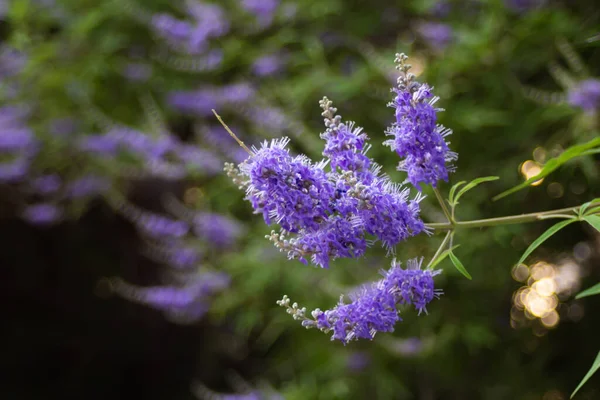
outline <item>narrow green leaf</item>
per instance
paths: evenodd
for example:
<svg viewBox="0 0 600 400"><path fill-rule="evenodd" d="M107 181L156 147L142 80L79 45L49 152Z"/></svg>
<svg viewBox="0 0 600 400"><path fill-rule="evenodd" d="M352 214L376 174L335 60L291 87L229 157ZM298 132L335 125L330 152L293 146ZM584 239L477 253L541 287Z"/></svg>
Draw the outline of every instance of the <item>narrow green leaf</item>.
<svg viewBox="0 0 600 400"><path fill-rule="evenodd" d="M518 185L495 196L492 200L495 201L507 196L529 186L531 184L547 176L559 167L572 159L582 155L587 151L600 146L600 137L597 137L586 143L572 146L558 156L547 161L543 167L540 173L535 176L530 178Z"/></svg>
<svg viewBox="0 0 600 400"><path fill-rule="evenodd" d="M468 279L472 281L472 278L460 260L456 257L452 251L450 251L449 254L450 259L457 270Z"/></svg>
<svg viewBox="0 0 600 400"><path fill-rule="evenodd" d="M454 200L456 202L458 202L459 198L467 192L475 187L480 184L486 182L498 180L500 178L497 176L490 176L486 177L482 177L475 179L469 183L459 191Z"/></svg>
<svg viewBox="0 0 600 400"><path fill-rule="evenodd" d="M588 215L583 217L583 219L591 225L598 231L600 232L600 216L594 215Z"/></svg>
<svg viewBox="0 0 600 400"><path fill-rule="evenodd" d="M595 206L599 205L600 201L600 198L596 198L592 200L583 204L580 208L579 211L579 215L585 215L585 214L589 207L593 205Z"/></svg>
<svg viewBox="0 0 600 400"><path fill-rule="evenodd" d="M577 220L570 220L562 221L552 226L539 237L530 245L517 263L518 264L523 263L526 258L538 247L546 240L557 232L561 229Z"/></svg>
<svg viewBox="0 0 600 400"><path fill-rule="evenodd" d="M600 294L600 283L597 284L577 294L575 298L578 299L589 296Z"/></svg>
<svg viewBox="0 0 600 400"><path fill-rule="evenodd" d="M452 186L449 192L449 196L448 198L449 202L451 205L454 204L454 195L457 189L461 186L467 182L465 181L461 181Z"/></svg>
<svg viewBox="0 0 600 400"><path fill-rule="evenodd" d="M571 395L570 398L573 398L578 391L600 367L600 352L599 352L591 367L585 376Z"/></svg>
<svg viewBox="0 0 600 400"><path fill-rule="evenodd" d="M444 251L434 260L428 268L431 269L432 269L445 259L452 251L460 246L461 245L456 245L452 247L451 248Z"/></svg>

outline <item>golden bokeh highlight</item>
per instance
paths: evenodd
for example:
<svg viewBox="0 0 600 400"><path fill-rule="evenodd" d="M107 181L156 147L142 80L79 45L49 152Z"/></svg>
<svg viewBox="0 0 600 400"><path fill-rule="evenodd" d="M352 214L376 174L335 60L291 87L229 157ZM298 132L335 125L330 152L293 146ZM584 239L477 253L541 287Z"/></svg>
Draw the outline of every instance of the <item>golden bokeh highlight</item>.
<svg viewBox="0 0 600 400"><path fill-rule="evenodd" d="M540 261L530 266L523 264L516 266L512 272L513 279L519 282L525 282L526 286L520 287L513 295L513 306L510 311L511 319L511 327L518 328L527 320L537 320L541 323L535 333L537 335L543 335L546 329L550 329L558 325L560 321L560 316L557 310L560 303L560 298L568 297L579 288L580 274L580 266L572 260L565 260L558 265L544 261ZM583 312L576 307L573 313L577 317ZM571 313L569 308L568 318L573 319Z"/></svg>
<svg viewBox="0 0 600 400"><path fill-rule="evenodd" d="M536 176L542 171L542 166L535 161L531 160L526 160L528 161L523 162L520 167L520 171L523 176L526 180ZM543 178L531 183L532 186L536 186L541 184L544 180Z"/></svg>

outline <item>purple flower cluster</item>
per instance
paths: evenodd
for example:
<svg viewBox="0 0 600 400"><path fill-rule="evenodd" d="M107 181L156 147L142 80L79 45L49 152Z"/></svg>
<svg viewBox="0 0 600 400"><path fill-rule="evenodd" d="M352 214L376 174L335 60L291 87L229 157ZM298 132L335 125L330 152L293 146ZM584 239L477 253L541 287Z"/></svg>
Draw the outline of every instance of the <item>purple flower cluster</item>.
<svg viewBox="0 0 600 400"><path fill-rule="evenodd" d="M600 109L600 79L588 79L580 82L569 90L568 95L568 101L570 105L580 108L586 112L593 112Z"/></svg>
<svg viewBox="0 0 600 400"><path fill-rule="evenodd" d="M169 14L157 14L153 17L152 22L153 27L158 34L162 37L173 47L193 55L207 53L210 46L210 39L221 37L229 31L230 24L226 17L222 8L214 4L209 4L194 0L188 0L186 3L186 13L190 20L180 20Z"/></svg>
<svg viewBox="0 0 600 400"><path fill-rule="evenodd" d="M253 62L252 67L252 72L256 75L261 77L273 75L281 71L283 67L283 59L281 55L277 54L268 54L258 58Z"/></svg>
<svg viewBox="0 0 600 400"><path fill-rule="evenodd" d="M355 128L353 123L343 123L328 99L324 98L321 103L327 129L321 136L325 141L324 155L329 159L315 164L304 155L292 156L286 147L289 142L287 138L265 142L260 149L254 148L253 155L236 169L231 165L227 166L229 175L237 182L246 188L246 199L250 201L256 213L261 213L267 224L278 223L283 230L279 233L274 232L268 237L281 250L287 252L289 258L307 262L308 257L316 265L328 268L330 259L359 257L363 255L368 245L379 241L391 252L398 243L423 231L425 225L419 218L419 206L420 196L410 201L408 191L390 182L388 178L379 174L379 169L365 154L369 147L365 145L367 138L360 128ZM331 167L330 172L324 170L328 162Z"/></svg>
<svg viewBox="0 0 600 400"><path fill-rule="evenodd" d="M505 6L509 9L515 12L520 13L524 13L531 10L542 6L547 0L504 0Z"/></svg>
<svg viewBox="0 0 600 400"><path fill-rule="evenodd" d="M254 97L255 91L249 84L243 83L238 83L219 87L211 86L207 86L200 89L188 91L175 91L169 94L167 101L174 108L182 112L195 114L199 116L206 116L211 115L211 109L220 109L226 106L236 105L250 101Z"/></svg>
<svg viewBox="0 0 600 400"><path fill-rule="evenodd" d="M435 22L424 22L418 25L417 30L426 43L432 48L439 51L443 50L451 44L453 40L454 33L451 27L447 24Z"/></svg>
<svg viewBox="0 0 600 400"><path fill-rule="evenodd" d="M312 312L313 320L305 316L306 309L300 309L295 302L291 307L289 299L285 296L278 304L287 308L289 313L297 320L302 320L302 325L308 328L316 328L324 332L333 332L332 340L339 340L345 344L351 341L362 339L372 340L377 332L393 332L395 324L400 320L398 306L411 305L420 313L426 310L427 304L442 294L440 290L434 288L434 276L440 274L441 270L421 270L421 260L413 259L408 261L406 269L401 268L401 265L394 260L390 269L382 272L384 278L374 283L365 286L350 295L351 303L344 303L342 298L337 306L330 310L324 311L317 309Z"/></svg>
<svg viewBox="0 0 600 400"><path fill-rule="evenodd" d="M383 142L404 159L400 163L398 169L406 172L410 183L420 189L420 184L424 183L436 187L439 180L448 181L448 173L452 171L453 167L450 163L457 158L457 154L449 150L445 137L452 132L437 123L437 112L442 111L434 107L438 98L432 95L432 90L428 85L417 82L412 74L408 73L410 65L406 64L407 57L403 54L398 54L396 59L401 75L398 80L398 86L392 90L397 94L390 106L395 108L396 122L385 132L394 138Z"/></svg>
<svg viewBox="0 0 600 400"><path fill-rule="evenodd" d="M229 275L205 271L186 276L186 281L183 285L142 287L127 283L119 279L115 279L112 283L112 288L114 292L131 301L149 306L165 313L168 318L179 323L190 323L198 320L208 311L209 305L208 301L211 296L227 287L229 283Z"/></svg>
<svg viewBox="0 0 600 400"><path fill-rule="evenodd" d="M271 24L280 1L278 0L242 0L241 3L242 8L255 16L260 26L265 27Z"/></svg>

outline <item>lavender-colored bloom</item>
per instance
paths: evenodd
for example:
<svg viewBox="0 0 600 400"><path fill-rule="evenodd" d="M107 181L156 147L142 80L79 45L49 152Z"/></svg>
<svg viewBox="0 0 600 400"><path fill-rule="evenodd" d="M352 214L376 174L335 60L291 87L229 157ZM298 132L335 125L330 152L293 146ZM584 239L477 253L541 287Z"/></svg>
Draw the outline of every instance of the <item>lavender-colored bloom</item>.
<svg viewBox="0 0 600 400"><path fill-rule="evenodd" d="M578 83L578 84L569 90L568 97L568 101L572 106L581 108L586 112L591 112L600 109L600 79L588 79Z"/></svg>
<svg viewBox="0 0 600 400"><path fill-rule="evenodd" d="M140 228L150 236L156 238L171 237L180 238L187 234L189 230L189 225L182 221L172 219L159 215L151 213L143 213L135 222Z"/></svg>
<svg viewBox="0 0 600 400"><path fill-rule="evenodd" d="M46 195L57 192L60 188L62 184L61 178L56 174L48 174L34 179L31 183L31 187L35 192L39 194Z"/></svg>
<svg viewBox="0 0 600 400"><path fill-rule="evenodd" d="M275 12L279 4L279 0L242 0L241 5L245 10L255 15L258 19L261 25L268 25L272 20Z"/></svg>
<svg viewBox="0 0 600 400"><path fill-rule="evenodd" d="M119 145L119 139L113 135L87 135L80 138L76 145L79 150L99 155L110 156L115 155L118 149Z"/></svg>
<svg viewBox="0 0 600 400"><path fill-rule="evenodd" d="M51 224L60 220L63 214L62 210L53 204L47 203L40 203L32 205L26 207L22 214L23 219L35 225L46 225Z"/></svg>
<svg viewBox="0 0 600 400"><path fill-rule="evenodd" d="M225 86L221 89L219 99L224 103L240 103L249 101L255 96L255 91L250 84L245 82L238 83Z"/></svg>
<svg viewBox="0 0 600 400"><path fill-rule="evenodd" d="M365 352L354 352L349 355L346 363L347 367L352 371L358 372L363 370L368 367L371 363L371 358L369 354Z"/></svg>
<svg viewBox="0 0 600 400"><path fill-rule="evenodd" d="M441 290L435 290L433 277L442 272L438 270L421 270L421 260L413 259L407 262L407 269L402 269L399 263L394 260L389 271L382 272L384 279L370 285L366 285L360 290L350 295L351 303L344 303L341 299L339 304L333 309L323 312L317 309L313 313L314 320L307 319L303 321L303 325L309 327L315 327L326 332L333 331L332 340L340 340L345 344L351 341L359 339L367 339L372 340L377 332L393 332L395 324L401 320L398 314L397 305L405 304L414 306L419 312L426 311L426 305L441 294Z"/></svg>
<svg viewBox="0 0 600 400"><path fill-rule="evenodd" d="M168 95L167 101L170 106L182 112L194 113L203 116L211 115L213 109L218 108L220 99L219 93L212 88L193 91L174 91Z"/></svg>
<svg viewBox="0 0 600 400"><path fill-rule="evenodd" d="M426 22L420 24L417 29L420 34L429 45L434 48L438 50L443 50L452 42L453 38L453 30L449 25L441 23L431 22Z"/></svg>
<svg viewBox="0 0 600 400"><path fill-rule="evenodd" d="M394 137L383 144L391 147L399 156L405 158L400 164L398 169L407 172L409 181L420 190L420 183L430 184L435 187L439 179L448 181L448 174L453 168L449 163L457 158L456 154L450 151L444 138L452 132L437 123L437 112L442 110L433 107L438 98L433 96L431 88L425 84L421 84L415 81L413 75L407 74L408 68L404 63L406 59L404 55L398 55L397 59L403 72L398 81L398 85L394 90L396 97L390 105L396 109L396 122L387 130L386 134Z"/></svg>
<svg viewBox="0 0 600 400"><path fill-rule="evenodd" d="M202 129L201 136L203 142L215 148L237 163L240 163L248 158L248 153L243 149L232 139L227 131L220 125L218 126L213 126ZM241 130L234 126L229 126L233 132L240 132Z"/></svg>
<svg viewBox="0 0 600 400"><path fill-rule="evenodd" d="M223 273L204 272L190 278L192 282L182 287L174 286L166 286L140 287L128 284L120 280L113 281L113 290L126 299L164 311L169 316L173 317L182 322L192 322L202 317L208 308L206 302L210 296L228 286L230 281L229 276Z"/></svg>
<svg viewBox="0 0 600 400"><path fill-rule="evenodd" d="M111 183L109 179L105 177L94 175L86 175L68 183L66 190L67 196L74 199L91 196L106 192L110 187Z"/></svg>
<svg viewBox="0 0 600 400"><path fill-rule="evenodd" d="M146 63L142 62L130 62L125 65L122 71L123 76L127 79L133 82L147 82L150 78L152 74L152 66Z"/></svg>
<svg viewBox="0 0 600 400"><path fill-rule="evenodd" d="M270 54L261 57L255 60L252 65L252 70L255 75L263 77L275 74L281 70L282 66L282 60L280 55L274 54Z"/></svg>
<svg viewBox="0 0 600 400"><path fill-rule="evenodd" d="M0 124L0 152L12 152L25 150L31 147L35 142L33 134L31 130L24 126L11 126L7 124Z"/></svg>
<svg viewBox="0 0 600 400"><path fill-rule="evenodd" d="M168 14L160 13L162 14L156 14L152 19L152 24L159 34L168 39L172 40L185 41L190 36L193 26L188 22L179 20Z"/></svg>
<svg viewBox="0 0 600 400"><path fill-rule="evenodd" d="M194 145L181 144L176 147L175 152L179 160L189 167L198 169L203 172L209 174L215 174L221 172L223 164L221 159L211 152Z"/></svg>
<svg viewBox="0 0 600 400"><path fill-rule="evenodd" d="M18 181L23 179L27 174L29 170L30 164L30 157L26 155L21 155L8 162L0 162L0 183L9 183Z"/></svg>
<svg viewBox="0 0 600 400"><path fill-rule="evenodd" d="M289 123L288 119L281 109L275 107L265 106L257 106L251 108L250 117L253 122L260 128L272 132L272 134L280 132L284 130L288 127Z"/></svg>
<svg viewBox="0 0 600 400"><path fill-rule="evenodd" d="M364 146L369 137L363 131L361 127L354 128L354 123L339 123L341 124L329 126L327 130L321 134L321 138L326 142L323 155L329 159L333 170L339 168L344 171L355 171L357 172L368 171L371 165L371 160L363 153L369 148Z"/></svg>
<svg viewBox="0 0 600 400"><path fill-rule="evenodd" d="M306 263L309 256L312 263L323 268L328 268L330 260L338 258L356 258L361 257L365 253L367 246L367 241L364 235L364 230L354 224L349 219L338 216L331 216L316 229L312 230L307 229L300 232L297 237L289 240L291 248L288 252L288 256Z"/></svg>
<svg viewBox="0 0 600 400"><path fill-rule="evenodd" d="M204 239L215 246L225 248L229 247L239 238L243 231L242 226L240 223L226 216L215 213L209 213L205 212L197 215L194 220L194 233L200 238Z"/></svg>
<svg viewBox="0 0 600 400"><path fill-rule="evenodd" d="M286 147L289 142L288 138L277 140L265 141L260 149L254 149L255 155L247 161L239 166L241 170L250 180L246 198L251 202L256 213L262 213L266 223L278 222L287 232L297 232L302 229L317 229L319 225L331 212L330 201L333 197L334 188L323 169L326 164L322 163L314 165L304 156L292 157Z"/></svg>

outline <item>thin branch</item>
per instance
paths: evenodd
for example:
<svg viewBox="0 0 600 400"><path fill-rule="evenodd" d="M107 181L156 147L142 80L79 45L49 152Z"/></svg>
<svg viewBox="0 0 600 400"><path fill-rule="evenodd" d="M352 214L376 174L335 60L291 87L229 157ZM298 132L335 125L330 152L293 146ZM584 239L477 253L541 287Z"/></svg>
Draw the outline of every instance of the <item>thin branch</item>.
<svg viewBox="0 0 600 400"><path fill-rule="evenodd" d="M224 122L214 109L212 109L212 111L221 124L234 140L250 155L253 156L254 154L244 143L244 142L239 139L233 132Z"/></svg>

